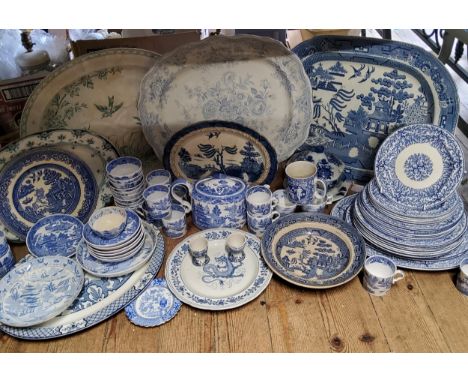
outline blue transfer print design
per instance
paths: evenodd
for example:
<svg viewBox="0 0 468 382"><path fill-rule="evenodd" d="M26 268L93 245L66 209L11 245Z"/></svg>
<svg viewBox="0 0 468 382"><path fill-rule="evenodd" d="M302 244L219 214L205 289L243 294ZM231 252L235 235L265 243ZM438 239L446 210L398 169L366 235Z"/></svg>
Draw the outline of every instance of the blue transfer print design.
<svg viewBox="0 0 468 382"><path fill-rule="evenodd" d="M227 281L236 278L242 278L245 272L245 268L243 265L243 261L232 261L227 254L222 254L219 256L215 257L215 264L211 263L204 265L203 270L204 274L202 277L202 281L208 284L214 283L218 283L220 287L223 287Z"/></svg>
<svg viewBox="0 0 468 382"><path fill-rule="evenodd" d="M4 276L12 269L16 262L15 258L12 253L10 248L8 247L5 252L0 255L0 279Z"/></svg>
<svg viewBox="0 0 468 382"><path fill-rule="evenodd" d="M404 163L405 172L410 179L417 181L421 181L427 178L432 173L433 169L433 165L431 159L427 155L420 153L416 154L412 154Z"/></svg>

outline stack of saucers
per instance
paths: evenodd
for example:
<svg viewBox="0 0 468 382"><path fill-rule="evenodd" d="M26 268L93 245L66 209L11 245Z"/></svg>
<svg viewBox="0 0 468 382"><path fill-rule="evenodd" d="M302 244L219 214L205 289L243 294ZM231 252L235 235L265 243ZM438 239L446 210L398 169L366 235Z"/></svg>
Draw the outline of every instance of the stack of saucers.
<svg viewBox="0 0 468 382"><path fill-rule="evenodd" d="M135 209L140 208L143 202L143 192L146 187L146 181L143 173L141 161L137 158L133 157L119 157L108 163L106 167L107 177L114 199L115 204L120 207Z"/></svg>
<svg viewBox="0 0 468 382"><path fill-rule="evenodd" d="M462 199L456 190L461 181L464 167L462 151L452 135L441 128L431 125L412 125L400 129L390 136L381 146L376 157L375 168L375 176L357 196L343 203L350 203L346 208L338 207L337 210L355 226L363 236L371 249L394 257L399 265L409 268L434 270L456 266L457 261L468 252L467 218Z"/></svg>

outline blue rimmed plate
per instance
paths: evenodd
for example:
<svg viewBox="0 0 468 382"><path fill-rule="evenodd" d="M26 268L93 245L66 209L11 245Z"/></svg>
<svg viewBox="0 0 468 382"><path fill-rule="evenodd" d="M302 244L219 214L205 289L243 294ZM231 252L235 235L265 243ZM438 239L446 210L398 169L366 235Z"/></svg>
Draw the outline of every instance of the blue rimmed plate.
<svg viewBox="0 0 468 382"><path fill-rule="evenodd" d="M133 324L144 327L152 327L161 325L172 319L178 312L181 308L182 304L168 288L164 278L155 278L140 296L125 308L125 311L128 318Z"/></svg>
<svg viewBox="0 0 468 382"><path fill-rule="evenodd" d="M207 310L224 310L236 308L245 304L258 297L269 284L272 274L260 256L260 240L252 234L234 229L223 228L205 230L190 236L173 249L166 263L165 274L167 285L174 295L183 302L196 308ZM246 235L247 241L245 249L245 259L241 261L231 261L228 257L225 247L227 237L234 232L241 232ZM200 236L208 239L208 251L209 263L203 266L194 266L188 249L190 240Z"/></svg>
<svg viewBox="0 0 468 382"><path fill-rule="evenodd" d="M212 175L217 172L240 178L250 184L270 184L275 177L278 164L275 150L264 136L253 130L237 123L222 121L207 121L190 126L179 131L167 143L164 150L164 167L172 172L174 178L184 178L190 181L195 181Z"/></svg>
<svg viewBox="0 0 468 382"><path fill-rule="evenodd" d="M269 267L279 276L285 280L301 287L319 289L335 287L343 284L349 281L357 275L363 266L366 254L364 240L355 228L341 220L327 215L312 213L300 213L281 217L267 228L262 239L262 254Z"/></svg>
<svg viewBox="0 0 468 382"><path fill-rule="evenodd" d="M29 251L34 257L52 256L56 255L70 257L75 255L77 246L82 238L83 224L80 220L70 215L56 214L40 219L28 232L26 238L26 244Z"/></svg>

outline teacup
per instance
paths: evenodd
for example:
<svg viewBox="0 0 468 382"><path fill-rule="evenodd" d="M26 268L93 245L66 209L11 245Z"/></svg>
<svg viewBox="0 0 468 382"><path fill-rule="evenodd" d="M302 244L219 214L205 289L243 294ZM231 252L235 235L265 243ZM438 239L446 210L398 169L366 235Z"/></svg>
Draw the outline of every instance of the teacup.
<svg viewBox="0 0 468 382"><path fill-rule="evenodd" d="M326 195L326 190L322 190L318 188L317 187L318 192L317 193L314 197L311 203L305 204L301 206L302 211L309 212L322 212L325 210L325 206L331 201L332 197L331 195Z"/></svg>
<svg viewBox="0 0 468 382"><path fill-rule="evenodd" d="M315 164L307 161L297 161L292 163L287 166L285 171L286 175L288 196L289 200L296 204L302 205L311 203L314 197L320 195L316 185L321 182L323 190L327 191L327 186L325 182L317 177L317 168Z"/></svg>
<svg viewBox="0 0 468 382"><path fill-rule="evenodd" d="M278 201L277 205L275 206L275 210L279 212L281 216L287 215L292 213L296 210L297 205L290 201L288 197L287 196L287 192L283 189L279 189L274 192L273 195Z"/></svg>
<svg viewBox="0 0 468 382"><path fill-rule="evenodd" d="M173 238L178 238L184 236L187 228L186 223L186 214L185 210L183 206L178 204L173 204L171 210L170 214L166 217L162 219L164 230L167 236ZM154 187L159 187L157 186L151 186Z"/></svg>
<svg viewBox="0 0 468 382"><path fill-rule="evenodd" d="M245 255L244 250L247 240L245 234L241 232L237 232L230 234L226 241L226 249L228 253L228 259L233 262L240 262L245 259Z"/></svg>
<svg viewBox="0 0 468 382"><path fill-rule="evenodd" d="M251 214L258 214L262 215L271 213L274 207L277 205L278 201L273 195L269 187L270 186L253 186L248 189L246 193L246 200L247 212Z"/></svg>
<svg viewBox="0 0 468 382"><path fill-rule="evenodd" d="M6 240L5 235L2 230L0 233L0 279L5 275L12 269L16 262L10 247Z"/></svg>
<svg viewBox="0 0 468 382"><path fill-rule="evenodd" d="M142 161L135 157L125 156L127 157L119 157L109 162L106 166L106 171L109 178L111 182L122 182L129 181L137 179L141 176L142 172Z"/></svg>
<svg viewBox="0 0 468 382"><path fill-rule="evenodd" d="M93 213L88 222L89 226L96 234L105 239L110 239L119 235L123 231L126 226L127 220L127 213L124 208L116 207L104 207Z"/></svg>
<svg viewBox="0 0 468 382"><path fill-rule="evenodd" d="M464 258L460 264L460 269L457 278L457 289L462 293L467 296L468 296L468 258Z"/></svg>
<svg viewBox="0 0 468 382"><path fill-rule="evenodd" d="M150 210L156 215L162 215L167 214L171 207L172 202L171 200L169 187L164 185L154 185L150 186L143 191L143 197L149 210Z"/></svg>
<svg viewBox="0 0 468 382"><path fill-rule="evenodd" d="M268 226L278 219L280 215L278 211L274 211L269 214L265 215L254 215L247 213L247 222L249 230L255 234L256 236L261 237Z"/></svg>
<svg viewBox="0 0 468 382"><path fill-rule="evenodd" d="M199 236L189 240L189 252L192 257L192 263L196 266L202 266L208 264L210 260L208 254L208 240L203 237Z"/></svg>
<svg viewBox="0 0 468 382"><path fill-rule="evenodd" d="M394 262L386 257L377 255L375 256L371 256L367 258L364 264L364 273L363 286L369 293L378 296L382 296L386 294L394 283L404 278L404 271L398 270Z"/></svg>
<svg viewBox="0 0 468 382"><path fill-rule="evenodd" d="M172 179L171 174L168 170L162 169L156 169L147 174L146 177L147 184L150 186L155 185L163 185L170 186Z"/></svg>

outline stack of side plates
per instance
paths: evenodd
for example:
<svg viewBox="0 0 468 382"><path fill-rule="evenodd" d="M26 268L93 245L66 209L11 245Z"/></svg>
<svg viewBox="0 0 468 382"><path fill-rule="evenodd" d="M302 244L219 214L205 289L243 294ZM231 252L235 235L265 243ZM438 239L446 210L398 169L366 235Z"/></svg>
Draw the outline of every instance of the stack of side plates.
<svg viewBox="0 0 468 382"><path fill-rule="evenodd" d="M334 208L333 214L353 224L363 236L372 252L378 252L393 257L400 266L417 269L430 269L435 270L456 267L461 257L465 256L468 251L467 228L467 219L462 200L456 190L461 180L463 168L463 153L452 135L433 125L412 125L399 130L388 138L380 148L376 158L375 170L376 176L358 195L348 198Z"/></svg>

